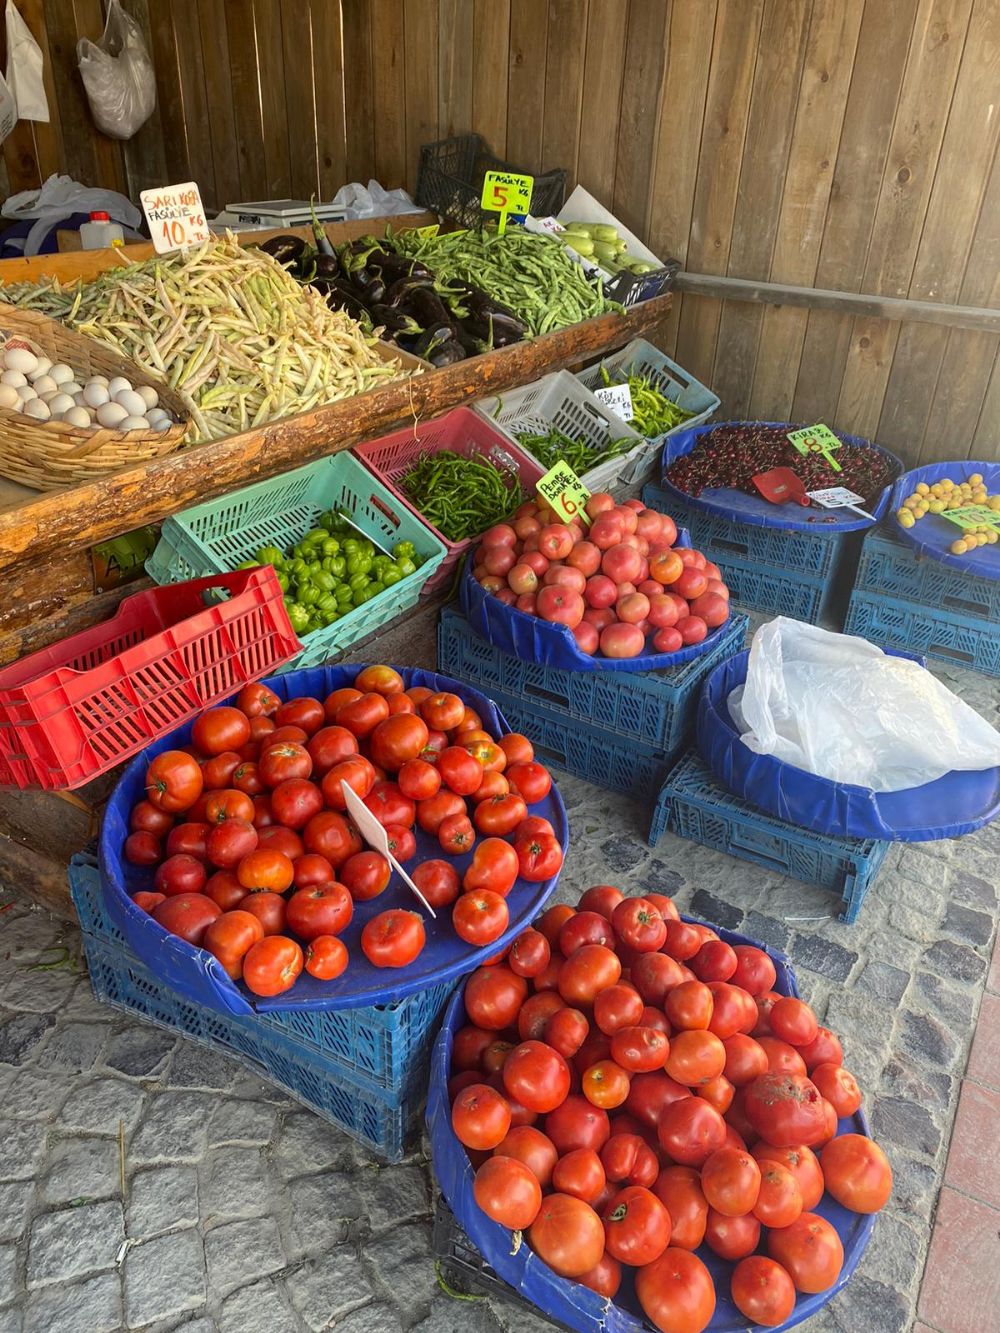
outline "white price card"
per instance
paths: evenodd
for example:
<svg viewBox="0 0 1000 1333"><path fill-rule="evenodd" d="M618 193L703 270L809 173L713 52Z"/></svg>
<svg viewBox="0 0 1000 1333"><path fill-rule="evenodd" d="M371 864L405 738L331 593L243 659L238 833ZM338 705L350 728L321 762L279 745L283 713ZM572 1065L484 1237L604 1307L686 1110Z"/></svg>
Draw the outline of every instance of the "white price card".
<svg viewBox="0 0 1000 1333"><path fill-rule="evenodd" d="M140 199L155 250L160 253L182 250L209 240L211 236L197 183L190 182L142 191Z"/></svg>
<svg viewBox="0 0 1000 1333"><path fill-rule="evenodd" d="M865 498L844 487L831 487L810 492L806 492L809 498L823 507L828 508L846 507L864 517L876 521L874 516L859 507L857 503Z"/></svg>
<svg viewBox="0 0 1000 1333"><path fill-rule="evenodd" d="M361 834L371 847L386 857L390 864L420 901L432 918L436 919L436 913L417 886L391 853L385 829L363 803L346 781L341 779L341 787L347 810Z"/></svg>
<svg viewBox="0 0 1000 1333"><path fill-rule="evenodd" d="M633 419L634 413L631 392L628 384L606 386L595 390L593 395L623 421L627 423Z"/></svg>

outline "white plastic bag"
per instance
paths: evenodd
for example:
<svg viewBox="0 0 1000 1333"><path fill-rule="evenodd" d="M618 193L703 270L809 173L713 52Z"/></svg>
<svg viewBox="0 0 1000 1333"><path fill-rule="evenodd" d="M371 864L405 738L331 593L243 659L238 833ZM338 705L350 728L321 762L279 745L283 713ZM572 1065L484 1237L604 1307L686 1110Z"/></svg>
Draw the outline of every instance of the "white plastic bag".
<svg viewBox="0 0 1000 1333"><path fill-rule="evenodd" d="M155 73L138 24L121 7L119 0L110 0L104 32L98 44L82 38L77 45L77 59L95 124L108 137L124 140L130 139L152 114L156 99Z"/></svg>
<svg viewBox="0 0 1000 1333"><path fill-rule="evenodd" d="M29 256L34 254L54 223L66 218L74 213L107 212L112 220L120 223L131 232L137 232L142 220L142 214L126 197L114 191L85 187L68 176L54 174L45 181L41 189L21 192L6 199L0 209L0 216L17 221L33 220L34 224L23 241L23 253Z"/></svg>
<svg viewBox="0 0 1000 1333"><path fill-rule="evenodd" d="M0 74L0 144L7 138L17 121L17 112L15 100L2 74Z"/></svg>
<svg viewBox="0 0 1000 1333"><path fill-rule="evenodd" d="M346 219L386 216L422 211L407 192L401 189L386 191L376 180L369 180L367 188L358 182L343 186L331 202L334 207L343 208Z"/></svg>
<svg viewBox="0 0 1000 1333"><path fill-rule="evenodd" d="M47 123L49 119L49 111L43 78L43 53L12 0L7 0L5 15L7 51L6 83L15 100L18 119Z"/></svg>
<svg viewBox="0 0 1000 1333"><path fill-rule="evenodd" d="M952 770L979 770L1000 765L1000 733L917 662L887 655L878 647L858 637L838 634L781 616L758 629L751 644L746 683L728 696L729 712L748 747L835 782L863 786L880 793L926 784Z"/></svg>

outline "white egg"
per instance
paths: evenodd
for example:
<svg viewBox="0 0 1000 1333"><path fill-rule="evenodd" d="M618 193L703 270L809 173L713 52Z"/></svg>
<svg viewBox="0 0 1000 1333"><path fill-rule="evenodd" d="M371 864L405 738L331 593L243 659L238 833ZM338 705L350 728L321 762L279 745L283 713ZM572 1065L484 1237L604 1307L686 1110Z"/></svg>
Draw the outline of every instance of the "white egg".
<svg viewBox="0 0 1000 1333"><path fill-rule="evenodd" d="M126 410L129 416L145 417L146 405L141 395L132 389L120 391L114 395L114 400Z"/></svg>
<svg viewBox="0 0 1000 1333"><path fill-rule="evenodd" d="M68 424L80 428L89 428L93 424L91 415L86 407L75 406L64 413L63 420Z"/></svg>
<svg viewBox="0 0 1000 1333"><path fill-rule="evenodd" d="M109 382L108 377L101 374L89 376L87 383L90 384L99 384L107 386Z"/></svg>
<svg viewBox="0 0 1000 1333"><path fill-rule="evenodd" d="M7 409L14 409L21 401L16 387L7 383L0 383L0 407Z"/></svg>
<svg viewBox="0 0 1000 1333"><path fill-rule="evenodd" d="M82 391L82 387L79 382L73 380L59 384L60 390L72 396Z"/></svg>
<svg viewBox="0 0 1000 1333"><path fill-rule="evenodd" d="M24 405L24 400L19 398L16 405L12 409L14 412L19 414L23 413Z"/></svg>
<svg viewBox="0 0 1000 1333"><path fill-rule="evenodd" d="M26 372L32 381L40 376L48 374L52 364L51 360L45 356L41 356L36 359L35 367L30 371Z"/></svg>
<svg viewBox="0 0 1000 1333"><path fill-rule="evenodd" d="M71 367L62 362L54 364L49 371L50 377L58 384L68 383L75 379L75 374Z"/></svg>
<svg viewBox="0 0 1000 1333"><path fill-rule="evenodd" d="M96 415L101 426L113 429L117 429L129 414L118 403L108 402L98 407Z"/></svg>
<svg viewBox="0 0 1000 1333"><path fill-rule="evenodd" d="M11 369L6 369L0 375L0 384L12 387L16 389L26 384L27 380L23 372Z"/></svg>
<svg viewBox="0 0 1000 1333"><path fill-rule="evenodd" d="M88 407L82 391L73 394L73 401L76 406L84 407Z"/></svg>
<svg viewBox="0 0 1000 1333"><path fill-rule="evenodd" d="M72 409L75 405L74 401L72 396L63 392L57 392L46 401L50 411L53 416L60 416Z"/></svg>
<svg viewBox="0 0 1000 1333"><path fill-rule="evenodd" d="M83 388L83 397L86 404L91 407L97 408L110 401L110 396L106 385L93 380Z"/></svg>
<svg viewBox="0 0 1000 1333"><path fill-rule="evenodd" d="M152 386L146 385L141 385L136 387L136 392L141 396L147 409L152 409L158 407L158 393Z"/></svg>
<svg viewBox="0 0 1000 1333"><path fill-rule="evenodd" d="M109 393L113 399L117 399L118 394L125 390L132 390L131 382L124 377L118 376L111 379L108 384Z"/></svg>
<svg viewBox="0 0 1000 1333"><path fill-rule="evenodd" d="M33 381L35 392L40 396L48 392L55 392L58 387L55 381L48 375L36 377Z"/></svg>
<svg viewBox="0 0 1000 1333"><path fill-rule="evenodd" d="M156 432L162 432L170 429L173 423L170 418L165 415L159 418L155 422L151 421L150 425Z"/></svg>
<svg viewBox="0 0 1000 1333"><path fill-rule="evenodd" d="M152 407L146 413L147 419L151 425L161 420L170 420L168 414L162 408L156 407Z"/></svg>
<svg viewBox="0 0 1000 1333"><path fill-rule="evenodd" d="M149 423L145 416L137 415L129 415L121 424L120 429L124 431L141 430L149 430Z"/></svg>
<svg viewBox="0 0 1000 1333"><path fill-rule="evenodd" d="M4 359L4 363L7 369L29 374L36 369L39 362L37 357L28 349L15 347L7 350Z"/></svg>
<svg viewBox="0 0 1000 1333"><path fill-rule="evenodd" d="M50 412L48 406L41 399L36 398L29 401L25 404L24 411L25 415L41 421L50 419Z"/></svg>
<svg viewBox="0 0 1000 1333"><path fill-rule="evenodd" d="M38 397L36 391L32 385L20 386L17 390L19 397L22 401L31 401Z"/></svg>

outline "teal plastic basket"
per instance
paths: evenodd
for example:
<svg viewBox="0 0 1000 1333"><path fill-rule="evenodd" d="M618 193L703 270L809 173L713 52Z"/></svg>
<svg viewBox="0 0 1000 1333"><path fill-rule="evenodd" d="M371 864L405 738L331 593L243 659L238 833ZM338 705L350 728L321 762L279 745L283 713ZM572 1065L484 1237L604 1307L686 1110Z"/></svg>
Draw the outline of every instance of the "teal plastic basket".
<svg viewBox="0 0 1000 1333"><path fill-rule="evenodd" d="M364 535L386 549L403 540L411 541L421 562L415 572L324 628L302 636L303 652L280 669L284 671L323 664L415 604L424 586L445 559L446 549L426 525L346 450L279 477L263 481L228 496L186 510L164 521L160 541L145 566L151 578L162 585L233 569L267 543L286 549L314 527L319 514L330 508L346 512Z"/></svg>

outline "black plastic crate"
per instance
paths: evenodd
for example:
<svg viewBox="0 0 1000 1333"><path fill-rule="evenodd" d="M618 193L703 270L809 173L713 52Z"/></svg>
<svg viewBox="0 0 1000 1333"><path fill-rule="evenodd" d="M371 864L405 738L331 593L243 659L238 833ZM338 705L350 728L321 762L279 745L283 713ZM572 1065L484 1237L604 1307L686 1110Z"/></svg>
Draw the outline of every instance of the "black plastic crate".
<svg viewBox="0 0 1000 1333"><path fill-rule="evenodd" d="M496 220L496 214L483 212L480 205L484 175L489 170L534 174L495 156L479 134L469 133L421 146L415 201L422 207L449 218L466 228L478 228L487 220ZM534 176L531 213L539 217L554 216L562 206L565 194L566 170L558 169Z"/></svg>

